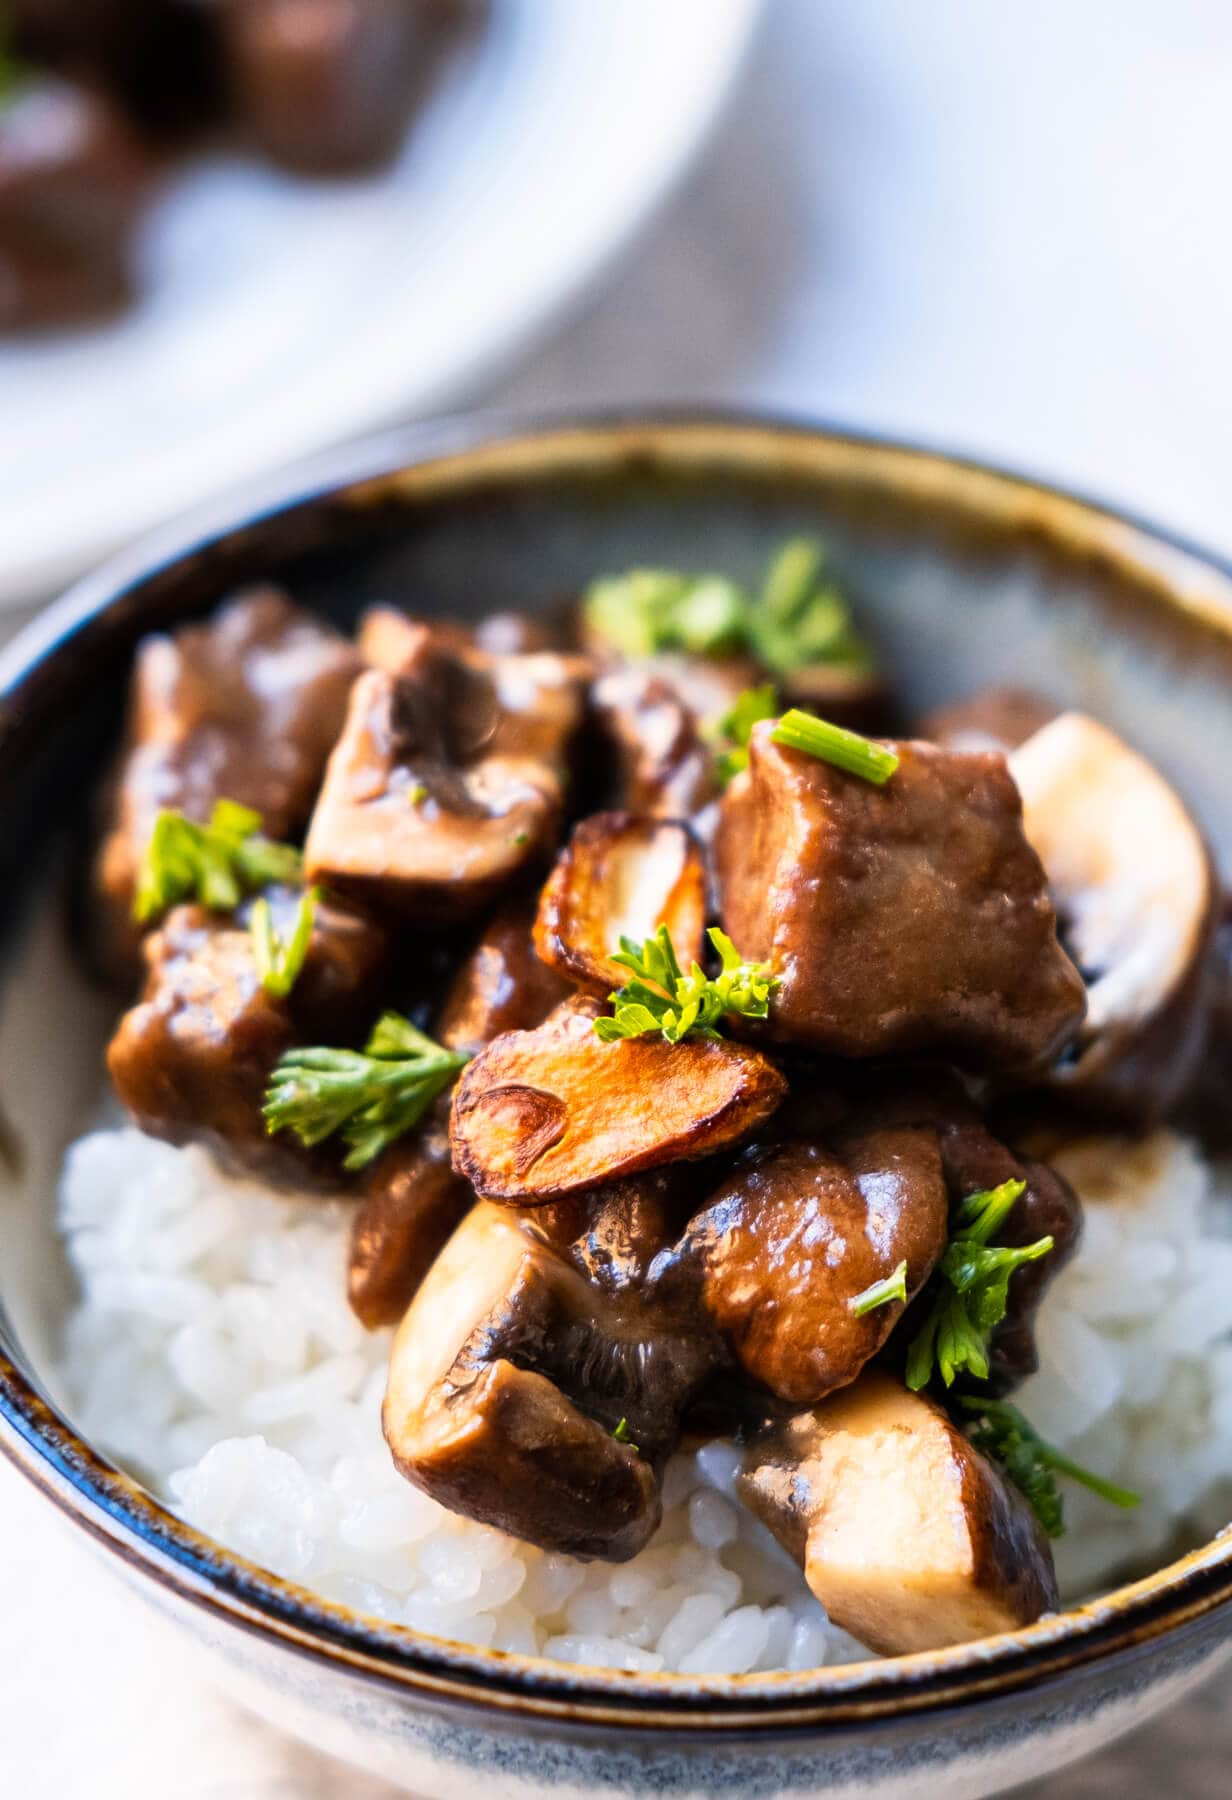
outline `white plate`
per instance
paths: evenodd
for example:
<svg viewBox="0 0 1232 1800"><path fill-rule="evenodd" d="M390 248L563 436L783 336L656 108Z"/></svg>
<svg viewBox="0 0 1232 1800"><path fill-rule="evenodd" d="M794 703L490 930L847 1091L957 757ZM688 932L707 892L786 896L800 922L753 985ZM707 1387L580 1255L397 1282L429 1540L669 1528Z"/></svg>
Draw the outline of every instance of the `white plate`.
<svg viewBox="0 0 1232 1800"><path fill-rule="evenodd" d="M437 406L523 348L600 271L669 190L705 137L730 87L761 3L757 0L492 0L485 17L443 72L394 167L370 180L328 184L299 181L249 159L215 156L178 175L148 227L146 296L136 309L104 330L0 344L0 606L44 595L135 534L234 483L370 426Z"/></svg>

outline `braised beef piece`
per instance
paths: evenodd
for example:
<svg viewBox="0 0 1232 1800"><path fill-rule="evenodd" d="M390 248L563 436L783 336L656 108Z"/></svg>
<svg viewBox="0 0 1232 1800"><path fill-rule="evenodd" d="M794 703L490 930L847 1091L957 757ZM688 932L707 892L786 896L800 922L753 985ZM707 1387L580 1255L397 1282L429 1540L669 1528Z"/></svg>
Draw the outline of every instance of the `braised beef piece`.
<svg viewBox="0 0 1232 1800"><path fill-rule="evenodd" d="M120 979L131 979L137 964L138 933L131 916L138 872L160 808L173 808L204 822L219 799L231 799L260 813L265 834L276 839L296 838L307 821L331 749L343 723L348 692L359 667L355 651L339 634L302 612L275 588L260 588L235 598L204 623L143 640L131 683L126 741L106 799L107 830L96 863L101 960Z"/></svg>
<svg viewBox="0 0 1232 1800"><path fill-rule="evenodd" d="M480 911L550 853L559 835L569 771L569 754L584 708L584 668L574 659L551 654L496 657L449 648L430 628L417 627L419 641L398 675L372 668L354 685L344 730L331 758L305 847L308 875L377 908L417 922L457 921Z"/></svg>
<svg viewBox="0 0 1232 1800"><path fill-rule="evenodd" d="M936 709L919 721L919 736L949 750L965 752L998 750L1008 754L1057 716L1059 708L1031 690L1010 686L996 686L980 690L964 699Z"/></svg>
<svg viewBox="0 0 1232 1800"><path fill-rule="evenodd" d="M1077 1030L1086 1006L1082 979L1060 946L1043 868L1023 833L1020 798L1001 756L949 754L921 741L898 744L899 766L884 787L874 785L813 756L775 744L771 721L753 728L749 769L732 782L721 804L716 848L723 926L746 958L769 961L780 983L771 1000L768 1035L775 1040L849 1058L923 1051L987 1070L1031 1070L1054 1059Z"/></svg>
<svg viewBox="0 0 1232 1800"><path fill-rule="evenodd" d="M433 1035L448 1049L476 1054L502 1032L535 1029L570 992L568 984L536 956L532 932L535 912L533 899L522 897L509 902L491 919L476 944L457 969L441 1010Z"/></svg>
<svg viewBox="0 0 1232 1800"><path fill-rule="evenodd" d="M222 0L218 15L233 110L238 123L274 161L308 173L329 174L365 169L390 157L400 144L415 96L417 68L427 50L431 21L423 0Z"/></svg>
<svg viewBox="0 0 1232 1800"><path fill-rule="evenodd" d="M132 290L132 239L151 192L154 164L121 115L105 98L59 80L41 79L21 88L7 103L0 100L0 330L65 323L115 309L129 300Z"/></svg>
<svg viewBox="0 0 1232 1800"><path fill-rule="evenodd" d="M448 1135L448 1101L438 1105L427 1128L391 1146L373 1167L365 1186L365 1195L353 1218L348 1251L348 1298L355 1313L368 1330L395 1323L402 1317L437 1256L474 1201L473 1189L451 1171Z"/></svg>
<svg viewBox="0 0 1232 1800"><path fill-rule="evenodd" d="M269 1077L279 1057L296 1043L345 1043L362 1034L378 1005L388 949L386 933L370 921L339 906L318 904L304 965L289 997L277 998L263 989L254 959L246 905L235 916L214 914L195 904L175 907L143 946L148 973L142 999L121 1020L107 1052L108 1068L117 1094L143 1131L175 1143L204 1142L227 1164L291 1186L340 1187L340 1161L332 1145L305 1152L289 1134L267 1135L261 1109ZM299 897L284 890L269 891L276 928L285 938Z"/></svg>

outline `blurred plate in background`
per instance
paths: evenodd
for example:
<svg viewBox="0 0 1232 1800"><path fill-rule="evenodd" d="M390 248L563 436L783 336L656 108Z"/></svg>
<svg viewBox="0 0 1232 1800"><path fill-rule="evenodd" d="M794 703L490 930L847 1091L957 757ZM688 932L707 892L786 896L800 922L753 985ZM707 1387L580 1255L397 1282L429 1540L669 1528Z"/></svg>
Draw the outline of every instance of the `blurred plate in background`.
<svg viewBox="0 0 1232 1800"><path fill-rule="evenodd" d="M0 606L40 598L133 535L237 481L370 426L440 405L527 346L642 225L702 144L731 86L761 4L752 0L492 0L431 90L395 166L370 180L305 182L236 155L199 160L176 177L150 223L144 299L131 313L101 329L0 343Z"/></svg>

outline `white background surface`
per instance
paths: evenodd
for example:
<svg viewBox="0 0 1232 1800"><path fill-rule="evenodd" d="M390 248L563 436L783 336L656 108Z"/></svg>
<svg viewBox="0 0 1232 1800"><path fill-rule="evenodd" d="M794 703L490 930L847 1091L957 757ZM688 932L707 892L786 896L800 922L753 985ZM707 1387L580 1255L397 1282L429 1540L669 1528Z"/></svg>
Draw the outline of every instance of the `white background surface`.
<svg viewBox="0 0 1232 1800"><path fill-rule="evenodd" d="M526 370L476 402L524 405L683 399L760 402L950 444L1063 479L1139 509L1232 554L1232 349L1232 6L1217 0L773 0L742 89L703 169L589 309ZM119 1597L0 1469L0 1607L6 1651L0 1694L0 1793L38 1800L215 1800L385 1800L385 1790L285 1743L182 1678L160 1642L128 1627ZM1228 1702L1216 1691L1140 1741L1046 1786L1054 1800L1101 1796L1226 1800L1232 1741Z"/></svg>

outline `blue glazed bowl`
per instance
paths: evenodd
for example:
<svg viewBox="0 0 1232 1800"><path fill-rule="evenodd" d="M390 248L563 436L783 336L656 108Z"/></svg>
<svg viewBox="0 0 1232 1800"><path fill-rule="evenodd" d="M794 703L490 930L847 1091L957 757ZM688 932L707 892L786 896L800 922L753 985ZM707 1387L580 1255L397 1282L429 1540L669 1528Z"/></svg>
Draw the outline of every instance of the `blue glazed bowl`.
<svg viewBox="0 0 1232 1800"><path fill-rule="evenodd" d="M157 1616L199 1644L208 1674L269 1719L422 1795L472 1800L679 1795L983 1796L1052 1770L1144 1721L1232 1655L1232 1540L1225 1535L1099 1601L1014 1633L940 1652L801 1673L736 1677L635 1676L465 1648L355 1615L262 1572L193 1531L81 1439L55 1400L54 1345L67 1291L49 1204L58 1158L96 1087L105 1012L75 988L45 900L59 847L87 799L118 727L127 667L139 636L205 611L234 584L269 577L344 624L378 598L421 594L436 613L550 606L598 571L639 562L714 566L751 580L787 533L819 533L906 700L920 708L997 678L1027 681L1063 702L1087 706L1133 739L1183 786L1222 858L1232 846L1232 576L1215 559L1097 506L945 456L757 418L605 419L517 428L469 422L413 430L344 452L179 533L150 542L70 592L0 657L0 1088L11 1167L0 1183L0 1447Z"/></svg>

